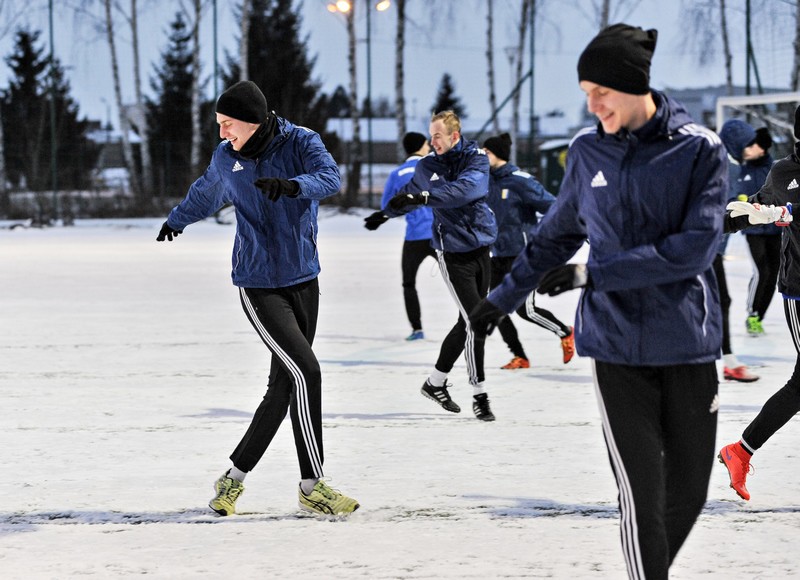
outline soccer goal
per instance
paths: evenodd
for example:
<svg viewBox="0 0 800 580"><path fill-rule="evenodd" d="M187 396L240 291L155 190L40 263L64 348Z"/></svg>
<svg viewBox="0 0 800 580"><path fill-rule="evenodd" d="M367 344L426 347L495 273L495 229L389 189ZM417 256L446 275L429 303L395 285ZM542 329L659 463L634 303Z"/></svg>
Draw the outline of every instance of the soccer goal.
<svg viewBox="0 0 800 580"><path fill-rule="evenodd" d="M778 158L791 152L794 142L794 111L800 103L800 92L784 92L754 95L730 96L718 97L716 103L716 127L718 132L726 120L733 118L738 118L757 128L766 126L769 130L774 142L773 157Z"/></svg>

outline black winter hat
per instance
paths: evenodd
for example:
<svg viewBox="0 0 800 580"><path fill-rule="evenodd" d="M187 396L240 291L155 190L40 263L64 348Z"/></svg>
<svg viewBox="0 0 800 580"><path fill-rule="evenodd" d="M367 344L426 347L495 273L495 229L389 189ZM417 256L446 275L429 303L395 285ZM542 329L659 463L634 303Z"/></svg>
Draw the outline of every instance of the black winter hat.
<svg viewBox="0 0 800 580"><path fill-rule="evenodd" d="M767 127L761 127L756 130L756 135L754 141L754 143L758 144L766 153L773 144L773 140L771 136Z"/></svg>
<svg viewBox="0 0 800 580"><path fill-rule="evenodd" d="M233 118L242 121L259 124L265 122L269 112L265 96L255 83L251 81L239 81L223 92L219 97L216 104L216 112Z"/></svg>
<svg viewBox="0 0 800 580"><path fill-rule="evenodd" d="M484 142L483 147L491 152L500 159L507 161L509 161L512 142L509 133L503 133L489 138Z"/></svg>
<svg viewBox="0 0 800 580"><path fill-rule="evenodd" d="M416 132L407 132L403 138L402 144L407 155L412 155L421 149L427 140L427 139L423 134Z"/></svg>
<svg viewBox="0 0 800 580"><path fill-rule="evenodd" d="M589 43L581 55L577 65L579 81L587 81L628 94L643 95L649 93L650 69L651 61L656 45L658 31L654 29L646 30L621 23L606 27Z"/></svg>

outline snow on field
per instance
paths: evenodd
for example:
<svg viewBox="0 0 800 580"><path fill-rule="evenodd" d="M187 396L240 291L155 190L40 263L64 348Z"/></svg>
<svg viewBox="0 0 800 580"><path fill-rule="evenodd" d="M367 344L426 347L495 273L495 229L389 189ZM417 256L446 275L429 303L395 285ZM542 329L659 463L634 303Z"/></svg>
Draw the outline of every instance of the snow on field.
<svg viewBox="0 0 800 580"><path fill-rule="evenodd" d="M452 372L453 396L465 409L459 416L446 413L418 393L457 314L432 259L425 262L417 279L427 340L408 343L399 267L403 222L394 219L374 233L361 227L366 210L343 216L323 207L320 223L321 313L315 349L323 367L326 471L334 486L359 499L362 507L349 521L327 522L300 515L296 507L297 464L289 425L284 425L259 466L249 476L235 516L219 518L206 507L214 481L229 465L228 458L265 390L269 356L245 318L229 276L233 225L197 223L171 244L154 242L161 220L78 221L73 228L0 229L0 270L3 282L0 311L0 398L4 415L0 427L0 577L7 579L90 577L211 578L625 578L618 538L616 490L606 456L588 360L581 357L564 366L557 337L517 318L517 327L533 364L530 370L500 371L511 355L496 334L487 343L487 383L497 422L482 424L469 411L470 390L463 361ZM726 469L715 464L706 509L673 566L672 578L784 578L800 576L795 546L800 528L800 428L792 421L753 458L757 473L747 483L754 499L744 503L728 488ZM766 337L752 339L744 332L744 298L751 269L745 241L736 235L729 244L728 276L734 300L731 317L735 352L763 378L754 384L722 383L718 445L736 440L762 404L791 374L795 357L778 295L765 319ZM571 322L578 294L539 299L538 303Z"/></svg>

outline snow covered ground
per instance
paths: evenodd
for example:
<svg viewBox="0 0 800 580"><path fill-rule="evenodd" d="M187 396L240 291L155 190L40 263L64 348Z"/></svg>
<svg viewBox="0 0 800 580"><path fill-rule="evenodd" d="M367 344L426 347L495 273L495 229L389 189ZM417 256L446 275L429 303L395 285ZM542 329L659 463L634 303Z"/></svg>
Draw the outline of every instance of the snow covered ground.
<svg viewBox="0 0 800 580"><path fill-rule="evenodd" d="M229 276L233 225L197 223L171 244L154 242L161 220L85 221L68 228L0 230L0 328L0 442L0 578L9 579L92 577L211 578L625 578L618 538L616 490L607 461L588 360L580 357L563 366L557 337L518 319L517 327L533 363L530 370L500 371L510 355L497 334L487 344L487 385L497 421L486 425L473 418L463 362L451 374L454 398L465 409L459 416L446 413L418 392L457 313L432 260L423 264L418 281L427 340L410 343L403 340L410 330L403 311L399 263L403 223L395 219L373 233L361 227L365 211L341 216L325 208L320 219L321 313L316 349L323 368L326 471L333 485L360 500L362 508L346 522L329 522L299 515L296 506L297 463L288 421L258 467L249 476L235 516L221 519L207 508L214 480L229 466L228 457L264 392L269 356L243 315ZM707 507L672 568L672 578L800 578L795 542L800 532L800 421L790 423L755 456L756 474L747 482L754 499L744 503L729 489L725 468L715 464ZM753 384L721 383L718 445L735 440L762 404L791 374L795 357L778 295L765 319L766 336L754 340L744 333L744 300L750 267L745 241L736 235L729 245L728 277L734 299L732 318L734 349L763 379ZM572 320L577 292L538 300L564 320Z"/></svg>

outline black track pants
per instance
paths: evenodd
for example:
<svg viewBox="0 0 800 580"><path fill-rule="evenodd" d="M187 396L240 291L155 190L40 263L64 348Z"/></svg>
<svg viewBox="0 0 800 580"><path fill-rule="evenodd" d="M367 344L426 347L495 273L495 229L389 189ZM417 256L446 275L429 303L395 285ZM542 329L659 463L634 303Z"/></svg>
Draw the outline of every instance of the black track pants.
<svg viewBox="0 0 800 580"><path fill-rule="evenodd" d="M484 355L485 337L478 337L469 325L468 314L488 293L490 278L490 262L488 246L464 253L453 253L437 251L439 265L445 282L458 307L459 313L458 320L443 341L435 368L443 373L449 373L459 356L464 353L470 384L475 385L484 381Z"/></svg>
<svg viewBox="0 0 800 580"><path fill-rule="evenodd" d="M594 361L594 372L604 434L611 464L619 490L620 524L622 546L629 577L636 580L667 580L669 567L693 526L705 503L714 458L718 400L717 395L718 379L715 363L653 367L635 367Z"/></svg>
<svg viewBox="0 0 800 580"><path fill-rule="evenodd" d="M775 293L780 265L781 235L745 235L747 240L753 262L753 274L749 283L746 305L749 313L754 314L763 319Z"/></svg>
<svg viewBox="0 0 800 580"><path fill-rule="evenodd" d="M413 330L422 330L421 311L418 295L416 289L416 277L420 266L425 258L429 256L436 259L436 253L430 244L430 240L406 240L403 245L401 261L403 290L405 307L409 322Z"/></svg>
<svg viewBox="0 0 800 580"><path fill-rule="evenodd" d="M252 470L264 454L289 410L302 480L323 477L322 403L320 366L312 349L316 329L319 300L319 282L315 279L295 286L277 289L240 288L240 298L247 317L272 354L271 366L267 391L242 439L230 457L235 466L245 472Z"/></svg>
<svg viewBox="0 0 800 580"><path fill-rule="evenodd" d="M758 449L773 435L800 411L800 311L798 307L800 301L789 299L784 299L784 309L787 321L794 345L798 353L793 374L784 386L769 398L753 421L748 426L743 433L742 441L749 450L753 452Z"/></svg>

